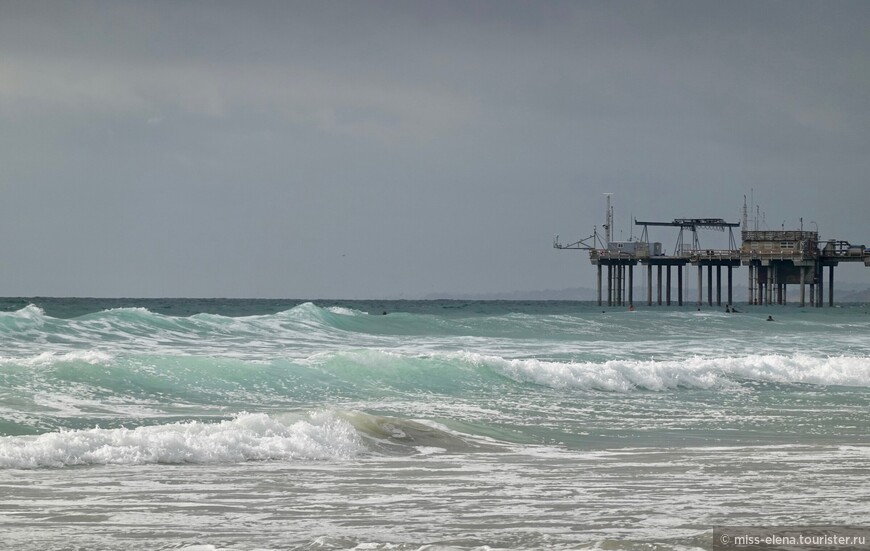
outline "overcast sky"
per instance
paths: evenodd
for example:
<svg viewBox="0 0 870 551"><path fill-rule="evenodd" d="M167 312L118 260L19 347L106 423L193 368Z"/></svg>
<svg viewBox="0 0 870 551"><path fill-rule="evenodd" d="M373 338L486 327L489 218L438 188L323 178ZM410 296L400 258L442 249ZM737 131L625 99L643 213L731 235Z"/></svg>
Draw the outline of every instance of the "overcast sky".
<svg viewBox="0 0 870 551"><path fill-rule="evenodd" d="M630 218L722 217L739 222L744 195L753 192L769 228L819 228L822 236L870 245L870 2L665 2L353 1L346 2L166 1L0 2L0 295L411 298L438 292L497 292L595 285L586 254L552 249L554 233L565 243L588 235L604 221L604 192L613 192L618 239L631 237ZM870 282L870 269L843 270L846 279ZM672 247L676 234L664 231L650 237Z"/></svg>

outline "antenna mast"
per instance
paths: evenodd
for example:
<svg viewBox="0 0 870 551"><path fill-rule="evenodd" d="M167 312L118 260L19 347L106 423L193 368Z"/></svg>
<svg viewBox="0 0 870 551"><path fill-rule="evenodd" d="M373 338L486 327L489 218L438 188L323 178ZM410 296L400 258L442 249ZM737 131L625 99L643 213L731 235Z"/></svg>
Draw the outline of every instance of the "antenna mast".
<svg viewBox="0 0 870 551"><path fill-rule="evenodd" d="M606 199L606 214L605 223L603 226L605 229L605 248L608 247L611 241L613 212L611 204L611 199L612 193L605 193Z"/></svg>

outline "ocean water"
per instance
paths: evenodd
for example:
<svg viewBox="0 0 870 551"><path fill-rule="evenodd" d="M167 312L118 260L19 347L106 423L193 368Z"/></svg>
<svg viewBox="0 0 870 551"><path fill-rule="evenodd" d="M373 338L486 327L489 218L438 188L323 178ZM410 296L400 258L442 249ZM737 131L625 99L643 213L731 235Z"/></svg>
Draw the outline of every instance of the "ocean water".
<svg viewBox="0 0 870 551"><path fill-rule="evenodd" d="M860 304L823 309L739 306L741 313L727 314L720 308L641 307L635 312L574 302L337 301L1 299L0 311L0 540L7 549L367 550L526 549L710 549L715 525L870 525L870 309Z"/></svg>

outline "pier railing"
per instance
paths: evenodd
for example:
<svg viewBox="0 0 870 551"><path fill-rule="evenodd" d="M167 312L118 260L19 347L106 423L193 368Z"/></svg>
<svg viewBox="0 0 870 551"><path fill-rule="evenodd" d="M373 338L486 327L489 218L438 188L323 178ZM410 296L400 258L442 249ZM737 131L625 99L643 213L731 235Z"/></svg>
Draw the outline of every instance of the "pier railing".
<svg viewBox="0 0 870 551"><path fill-rule="evenodd" d="M748 249L740 252L740 258L745 261L748 260L772 260L811 261L819 258L820 255L817 249L812 249L804 251L779 249L778 250Z"/></svg>
<svg viewBox="0 0 870 551"><path fill-rule="evenodd" d="M701 250L693 250L688 252L688 258L693 262L705 260L712 261L735 261L740 260L741 256L740 250L734 249L705 249Z"/></svg>

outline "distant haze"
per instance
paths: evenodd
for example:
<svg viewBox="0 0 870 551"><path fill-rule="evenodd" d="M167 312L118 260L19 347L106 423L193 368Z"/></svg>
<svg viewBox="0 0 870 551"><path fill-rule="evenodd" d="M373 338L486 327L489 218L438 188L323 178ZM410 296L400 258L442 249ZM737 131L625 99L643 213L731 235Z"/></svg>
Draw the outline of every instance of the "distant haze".
<svg viewBox="0 0 870 551"><path fill-rule="evenodd" d="M469 2L225 2L161 1L1 2L0 16L0 295L418 298L438 293L475 294L594 286L594 272L585 254L552 249L554 233L565 243L587 236L604 220L604 192L614 193L617 240L639 236L629 221L716 216L739 222L744 195L753 197L762 227L819 229L821 236L870 245L870 200L870 2L733 1ZM870 284L870 269L854 266L838 271L839 280ZM672 249L677 233L662 229L649 237ZM720 244L726 235L708 231L701 243Z"/></svg>

